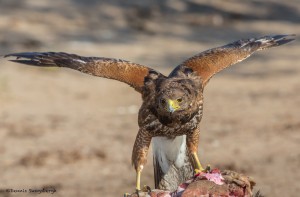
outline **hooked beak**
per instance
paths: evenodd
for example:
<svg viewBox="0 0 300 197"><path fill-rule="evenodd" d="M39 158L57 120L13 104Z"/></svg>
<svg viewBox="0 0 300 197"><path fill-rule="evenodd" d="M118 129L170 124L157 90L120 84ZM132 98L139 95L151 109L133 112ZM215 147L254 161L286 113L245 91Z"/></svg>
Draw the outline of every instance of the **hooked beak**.
<svg viewBox="0 0 300 197"><path fill-rule="evenodd" d="M167 106L167 110L172 113L179 109L180 107L177 101L175 100L168 99L167 101L168 105Z"/></svg>

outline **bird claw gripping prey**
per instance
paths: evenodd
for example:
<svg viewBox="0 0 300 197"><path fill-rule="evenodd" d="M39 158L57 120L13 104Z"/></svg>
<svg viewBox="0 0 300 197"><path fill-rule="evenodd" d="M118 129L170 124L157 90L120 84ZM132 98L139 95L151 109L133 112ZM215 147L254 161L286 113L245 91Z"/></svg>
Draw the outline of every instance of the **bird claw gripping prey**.
<svg viewBox="0 0 300 197"><path fill-rule="evenodd" d="M117 80L126 83L132 87L142 95L143 102L139 112L138 122L139 128L134 145L132 153L132 163L136 171L136 189L140 191L140 180L142 171L147 161L148 151L152 139L153 142L153 148L155 187L161 189L175 190L178 184L188 179L195 168L198 172L204 170L201 165L197 155L199 142L200 130L200 123L203 112L203 91L210 79L217 73L224 69L245 59L255 52L265 49L282 45L294 40L295 35L275 35L258 38L242 39L223 46L214 48L200 53L186 60L173 69L170 75L166 76L155 70L145 66L127 61L118 59L99 57L87 57L61 52L35 52L13 53L7 55L4 57L15 57L12 62L41 67L67 67L91 75ZM239 183L238 179L232 179ZM193 166L191 160L195 161ZM154 141L159 142L164 143L154 143Z"/></svg>
<svg viewBox="0 0 300 197"><path fill-rule="evenodd" d="M184 182L180 184L175 191L160 190L156 189L150 191L147 187L138 194L136 192L131 195L125 197L137 197L139 194L139 197L179 197L202 196L212 196L235 197L253 197L252 190L255 183L252 179L236 172L227 170L221 171L218 169L213 169L209 172L203 172ZM258 195L254 195L257 197Z"/></svg>
<svg viewBox="0 0 300 197"><path fill-rule="evenodd" d="M140 193L143 193L143 197L145 193L150 196L151 196L151 192L152 190L150 186L144 185L143 189L141 190L137 190L137 188L134 194L136 194L137 197L140 197ZM127 197L131 197L132 195L133 194L126 193L122 196Z"/></svg>
<svg viewBox="0 0 300 197"><path fill-rule="evenodd" d="M196 175L200 173L204 172L208 173L211 172L211 166L208 164L205 169L201 168L199 169L195 168L194 172L196 172L194 174Z"/></svg>

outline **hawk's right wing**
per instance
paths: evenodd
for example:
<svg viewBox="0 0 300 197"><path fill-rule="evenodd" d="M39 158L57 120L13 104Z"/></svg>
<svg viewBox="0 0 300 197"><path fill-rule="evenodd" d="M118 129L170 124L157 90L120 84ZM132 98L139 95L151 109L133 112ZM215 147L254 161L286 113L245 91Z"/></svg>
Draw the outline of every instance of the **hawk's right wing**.
<svg viewBox="0 0 300 197"><path fill-rule="evenodd" d="M294 40L295 35L276 35L274 36L266 36L259 38L242 39L223 46L214 48L203 52L196 55L186 60L181 64L174 69L170 75L176 75L177 72L186 68L189 68L202 78L203 87L205 86L211 77L218 72L224 69L245 59L255 52L261 50L281 45L289 42Z"/></svg>
<svg viewBox="0 0 300 197"><path fill-rule="evenodd" d="M6 55L5 57L16 57L16 59L9 61L25 64L36 66L45 67L65 67L80 71L81 72L96 76L117 80L128 84L140 92L144 84L144 79L148 74L151 69L145 66L144 66L124 60L108 58L100 57L85 57L73 54L70 54L62 52L26 52L22 53L14 53Z"/></svg>

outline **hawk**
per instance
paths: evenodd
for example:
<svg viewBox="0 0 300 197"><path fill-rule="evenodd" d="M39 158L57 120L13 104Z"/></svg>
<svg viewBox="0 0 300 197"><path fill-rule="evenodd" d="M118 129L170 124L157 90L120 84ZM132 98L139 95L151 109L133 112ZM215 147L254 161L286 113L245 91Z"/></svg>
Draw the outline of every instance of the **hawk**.
<svg viewBox="0 0 300 197"><path fill-rule="evenodd" d="M141 173L147 161L147 155L152 138L153 140L153 150L155 182L155 187L161 189L167 189L171 190L176 189L177 185L189 178L193 175L193 171L204 171L197 154L200 130L199 124L201 120L203 112L203 90L210 79L213 75L222 70L249 57L254 52L284 44L294 40L294 35L276 35L274 36L266 36L259 38L242 39L223 46L211 49L198 54L186 60L178 66L167 76L149 67L123 60L100 57L87 57L61 52L32 52L14 53L6 55L5 57L17 57L9 61L30 65L42 67L65 67L77 70L81 72L96 76L117 80L128 84L141 94L143 102L138 115L138 120L139 130L136 137L132 153L132 163L136 171L136 189L140 191L140 181Z"/></svg>

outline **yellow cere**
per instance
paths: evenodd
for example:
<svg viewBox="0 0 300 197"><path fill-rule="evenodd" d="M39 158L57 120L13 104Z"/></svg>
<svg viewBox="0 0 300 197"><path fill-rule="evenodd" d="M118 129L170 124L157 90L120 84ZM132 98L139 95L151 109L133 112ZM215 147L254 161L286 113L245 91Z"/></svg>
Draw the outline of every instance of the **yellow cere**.
<svg viewBox="0 0 300 197"><path fill-rule="evenodd" d="M173 112L179 109L180 109L180 105L179 105L178 101L169 99L167 101L168 105L167 108L169 112Z"/></svg>

